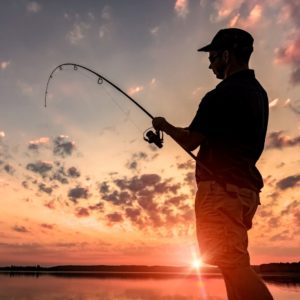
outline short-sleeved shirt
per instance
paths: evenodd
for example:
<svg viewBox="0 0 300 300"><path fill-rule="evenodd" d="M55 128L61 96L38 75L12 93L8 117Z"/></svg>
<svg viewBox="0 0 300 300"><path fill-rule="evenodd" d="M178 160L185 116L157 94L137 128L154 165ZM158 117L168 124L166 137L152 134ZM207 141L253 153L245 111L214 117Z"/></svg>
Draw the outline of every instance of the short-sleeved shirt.
<svg viewBox="0 0 300 300"><path fill-rule="evenodd" d="M268 97L266 92L256 79L253 70L248 69L233 74L225 79L212 90L205 95L200 104L197 112L192 122L188 128L191 131L197 131L206 137L201 145L197 157L198 161L207 167L212 173L207 172L200 164L196 164L196 182L202 181L213 180L224 183L229 183L259 191L263 186L262 176L256 167L256 164L263 150L264 146L268 122Z"/></svg>

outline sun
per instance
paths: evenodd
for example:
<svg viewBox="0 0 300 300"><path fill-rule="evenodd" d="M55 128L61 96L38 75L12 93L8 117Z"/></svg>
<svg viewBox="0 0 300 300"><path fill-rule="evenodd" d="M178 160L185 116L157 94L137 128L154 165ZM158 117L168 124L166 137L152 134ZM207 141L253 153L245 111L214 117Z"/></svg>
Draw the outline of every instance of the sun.
<svg viewBox="0 0 300 300"><path fill-rule="evenodd" d="M203 264L201 260L202 259L197 258L192 261L191 266L193 269L199 269Z"/></svg>

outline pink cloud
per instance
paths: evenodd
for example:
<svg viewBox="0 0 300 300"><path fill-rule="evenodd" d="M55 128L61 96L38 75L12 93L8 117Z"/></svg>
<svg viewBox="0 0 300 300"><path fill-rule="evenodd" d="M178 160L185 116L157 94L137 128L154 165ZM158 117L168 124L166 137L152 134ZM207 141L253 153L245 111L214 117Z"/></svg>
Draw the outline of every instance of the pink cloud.
<svg viewBox="0 0 300 300"><path fill-rule="evenodd" d="M225 19L238 10L244 1L242 0L217 0L219 1L215 1L214 6L217 12L217 15L215 21L219 22Z"/></svg>
<svg viewBox="0 0 300 300"><path fill-rule="evenodd" d="M294 27L291 31L292 35L292 39L286 42L284 46L275 50L275 63L284 64L288 64L292 66L292 71L290 79L292 84L300 84L300 32L299 28L300 22L300 2L296 0L292 0L287 2L286 2L282 10L281 16L282 20L287 21L287 17L289 21L294 23Z"/></svg>
<svg viewBox="0 0 300 300"><path fill-rule="evenodd" d="M176 12L179 17L185 18L189 12L188 7L188 0L176 0L174 8Z"/></svg>
<svg viewBox="0 0 300 300"><path fill-rule="evenodd" d="M259 4L256 4L249 12L248 16L244 18L238 13L234 16L233 16L229 22L229 27L236 27L234 26L245 28L249 28L254 27L261 21L263 12L263 6Z"/></svg>
<svg viewBox="0 0 300 300"><path fill-rule="evenodd" d="M7 69L10 64L10 61L1 61L0 64L0 69L3 70Z"/></svg>
<svg viewBox="0 0 300 300"><path fill-rule="evenodd" d="M278 63L287 64L291 63L298 62L300 61L300 35L294 40L290 40L292 41L287 42L286 46L283 47L279 49L276 49L276 57L275 62Z"/></svg>
<svg viewBox="0 0 300 300"><path fill-rule="evenodd" d="M5 132L4 131L0 131L0 140L5 137Z"/></svg>

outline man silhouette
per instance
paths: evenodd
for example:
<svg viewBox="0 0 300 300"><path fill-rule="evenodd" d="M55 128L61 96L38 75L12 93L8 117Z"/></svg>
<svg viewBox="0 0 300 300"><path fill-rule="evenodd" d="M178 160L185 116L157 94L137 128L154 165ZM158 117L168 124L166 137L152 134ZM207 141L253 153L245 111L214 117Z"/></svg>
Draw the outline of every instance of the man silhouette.
<svg viewBox="0 0 300 300"><path fill-rule="evenodd" d="M259 193L263 185L262 177L255 165L263 151L268 121L268 99L267 94L255 77L254 71L249 68L249 61L253 48L253 37L246 31L236 28L228 28L219 31L210 44L197 50L209 53L209 67L218 79L223 80L217 86L203 97L196 114L189 127L185 128L176 127L169 123L162 117L153 118L153 127L157 130L162 130L173 138L186 149L191 151L201 146L197 156L196 173L196 179L198 188L195 201L196 227L199 246L202 260L207 263L218 266L223 275L229 300L266 300L273 299L265 284L250 266L250 258L247 250L248 244L248 237L247 232L252 226L252 219L260 202Z"/></svg>

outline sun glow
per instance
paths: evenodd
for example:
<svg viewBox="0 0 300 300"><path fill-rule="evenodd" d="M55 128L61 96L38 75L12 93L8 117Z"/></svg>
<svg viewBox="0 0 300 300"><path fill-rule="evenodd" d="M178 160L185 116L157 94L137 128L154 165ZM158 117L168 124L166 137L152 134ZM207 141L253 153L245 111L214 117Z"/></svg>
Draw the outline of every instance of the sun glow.
<svg viewBox="0 0 300 300"><path fill-rule="evenodd" d="M192 268L195 269L199 269L202 265L203 264L201 260L202 259L196 258L198 259L194 259L191 264Z"/></svg>

